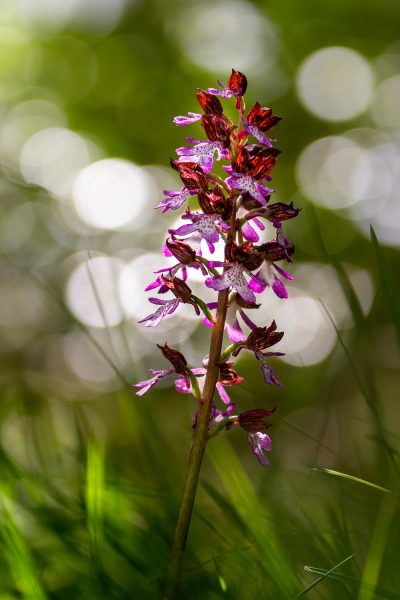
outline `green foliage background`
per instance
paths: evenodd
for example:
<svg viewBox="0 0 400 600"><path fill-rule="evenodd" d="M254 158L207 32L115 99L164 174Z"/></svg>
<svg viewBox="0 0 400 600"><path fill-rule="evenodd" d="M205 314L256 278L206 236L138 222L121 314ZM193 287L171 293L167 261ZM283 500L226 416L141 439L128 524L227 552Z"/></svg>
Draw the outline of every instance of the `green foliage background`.
<svg viewBox="0 0 400 600"><path fill-rule="evenodd" d="M272 70L263 70L263 57L249 80L249 103L258 100L285 118L275 132L283 152L273 180L282 200L294 200L303 213L289 229L297 248L296 264L318 263L330 265L345 293L355 326L339 332L335 349L324 361L306 368L275 362L282 389L265 389L256 364L245 360L240 364L246 383L232 394L243 410L256 406L277 406L270 468L262 470L247 449L242 431L223 434L209 444L193 519L182 580L182 598L273 599L400 598L399 549L399 367L400 315L398 302L399 256L396 248L361 234L343 212L314 207L298 190L294 175L296 158L308 143L327 135L340 135L348 127L372 127L368 111L347 124L319 120L304 108L296 95L295 80L299 64L312 52L324 46L348 46L372 61L399 38L400 10L398 1L274 0L249 3L274 24L280 40L282 54ZM113 232L78 234L57 218L58 202L42 187L28 184L15 164L2 154L0 181L2 237L1 272L1 392L0 415L0 599L140 599L160 597L189 446L192 405L168 387L137 399L130 384L143 378L151 362L142 362L140 341L131 327L122 325L129 351L119 350L120 373L109 388L89 384L67 369L57 351L57 342L70 332L80 332L94 339L108 360L115 361L106 330L95 331L78 322L66 307L64 295L68 258L78 251L111 254ZM3 121L22 102L41 98L61 105L70 130L83 133L101 147L104 157L121 157L140 165L154 164L166 166L185 133L171 124L172 117L195 109L194 90L227 78L229 72L211 73L192 62L179 41L177 22L189 4L177 1L147 0L129 4L114 30L100 32L71 21L59 26L27 19L30 4L21 2L19 16L14 16L15 3L0 2L0 111ZM374 285L374 302L365 316L345 268L346 263L369 271ZM12 209L29 202L35 215L35 227L22 245L13 244L25 219L6 220ZM124 234L124 248L157 249L157 232L138 230ZM195 343L206 343L204 332L198 328ZM249 38L235 40L238 47Z"/></svg>

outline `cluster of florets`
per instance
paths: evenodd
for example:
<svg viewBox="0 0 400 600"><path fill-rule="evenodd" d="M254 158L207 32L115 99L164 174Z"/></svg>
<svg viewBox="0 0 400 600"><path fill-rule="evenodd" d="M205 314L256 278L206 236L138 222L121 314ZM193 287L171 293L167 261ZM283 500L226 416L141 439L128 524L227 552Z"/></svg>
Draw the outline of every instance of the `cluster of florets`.
<svg viewBox="0 0 400 600"><path fill-rule="evenodd" d="M165 255L176 258L176 265L156 271L157 277L145 290L157 290L158 295L171 294L170 298L152 297L148 300L158 308L141 322L153 328L184 304L190 304L198 316L203 312L203 324L214 327L217 302L206 303L193 294L187 282L189 269L201 270L206 286L216 291L230 289L225 327L232 344L221 354L216 390L225 406L223 412L212 402L209 426L210 436L224 428L229 429L237 424L247 431L247 440L262 466L268 463L264 452L271 450L271 440L265 432L270 425L265 419L275 410L256 409L233 415L235 409L225 388L243 382L227 359L237 356L243 350L251 351L259 363L266 384L280 385L269 362L270 356L283 356L280 352L264 351L280 342L284 332L277 332L275 320L268 326L258 327L247 313L259 309L256 295L269 288L280 298L288 298L284 280L293 280L292 276L276 263L283 261L290 263L294 248L282 229L283 222L296 216L300 210L282 202L270 203L271 194L276 191L269 187L270 175L280 153L268 133L280 120L271 110L256 103L247 114L243 97L247 87L246 77L234 69L227 85L198 91L196 98L203 112L174 117L174 124L182 126L200 121L207 139L185 137L187 144L177 149L178 160L171 160L171 165L179 174L184 186L178 190L164 190L164 197L156 207L165 212L179 209L186 203L182 226L170 230L163 250ZM151 370L153 378L136 384L138 395L143 395L163 378L175 373L177 391L192 394L201 402L202 386L208 366L206 357L201 368L189 368L183 355L166 344L159 347L173 368L159 371ZM208 260L201 254L201 241L205 240L211 255L215 250L215 244L221 239L225 242L225 256L223 261ZM239 122L236 126L224 113L218 96L225 99L235 97L235 107L239 114ZM269 221L275 230L274 239L260 244L259 231L265 230L264 221ZM228 161L223 167L228 175L225 179L212 172L215 161ZM193 211L187 204L192 197L197 197L199 210ZM197 412L193 420L193 428L197 421ZM251 330L246 334L244 326Z"/></svg>

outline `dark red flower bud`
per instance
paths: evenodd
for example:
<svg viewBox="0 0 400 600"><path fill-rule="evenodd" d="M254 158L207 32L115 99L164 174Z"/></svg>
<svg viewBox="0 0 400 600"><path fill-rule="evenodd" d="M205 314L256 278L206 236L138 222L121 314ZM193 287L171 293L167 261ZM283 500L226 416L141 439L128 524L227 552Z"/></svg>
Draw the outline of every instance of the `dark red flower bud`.
<svg viewBox="0 0 400 600"><path fill-rule="evenodd" d="M217 97L209 93L199 89L199 93L196 96L196 98L205 113L210 113L216 115L223 116L223 108L221 103Z"/></svg>
<svg viewBox="0 0 400 600"><path fill-rule="evenodd" d="M232 363L225 362L220 366L219 377L219 381L222 385L227 386L232 386L241 383L245 379L239 376L233 368L231 368Z"/></svg>
<svg viewBox="0 0 400 600"><path fill-rule="evenodd" d="M247 89L247 80L246 76L242 73L233 69L232 68L232 73L229 79L228 84L228 88L237 96L243 96Z"/></svg>
<svg viewBox="0 0 400 600"><path fill-rule="evenodd" d="M187 368L187 362L183 354L178 351L171 348L165 342L165 346L161 346L157 344L157 346L161 351L165 358L171 363L174 368L176 373L186 375Z"/></svg>
<svg viewBox="0 0 400 600"><path fill-rule="evenodd" d="M266 132L273 128L281 119L281 118L273 114L271 109L266 107L262 108L258 102L254 106L249 112L246 118L249 124L255 125L259 129L264 132Z"/></svg>
<svg viewBox="0 0 400 600"><path fill-rule="evenodd" d="M200 207L205 214L220 214L225 221L229 221L232 211L233 204L231 198L226 198L221 187L217 185L214 189L206 191L200 191L198 195L198 199Z"/></svg>
<svg viewBox="0 0 400 600"><path fill-rule="evenodd" d="M189 286L181 279L174 276L170 279L162 275L162 279L167 287L172 291L174 295L184 303L190 302L191 298L191 290Z"/></svg>
<svg viewBox="0 0 400 600"><path fill-rule="evenodd" d="M286 259L290 256L294 254L294 246L283 246L275 241L271 241L261 245L256 248L259 253L263 256L263 259L273 262Z"/></svg>
<svg viewBox="0 0 400 600"><path fill-rule="evenodd" d="M237 262L244 265L248 270L254 270L260 267L264 259L262 253L255 250L252 242L248 241L238 245L233 241L232 241L226 245L225 252L226 259L230 262Z"/></svg>
<svg viewBox="0 0 400 600"><path fill-rule="evenodd" d="M258 327L251 332L247 339L246 345L247 349L255 351L261 351L276 344L283 338L284 332L276 332L277 325L273 320L269 327Z"/></svg>
<svg viewBox="0 0 400 600"><path fill-rule="evenodd" d="M241 148L234 165L234 171L243 173L249 175L254 178L260 180L268 176L275 165L277 156L281 153L280 149L263 147L257 145L253 145L248 147L245 146Z"/></svg>
<svg viewBox="0 0 400 600"><path fill-rule="evenodd" d="M235 298L235 302L242 308L249 309L258 309L261 305L262 304L252 303L245 301L238 293Z"/></svg>
<svg viewBox="0 0 400 600"><path fill-rule="evenodd" d="M175 257L182 264L188 265L194 262L196 258L196 252L188 245L181 241L174 238L173 235L172 240L168 239L166 241L166 246Z"/></svg>
<svg viewBox="0 0 400 600"><path fill-rule="evenodd" d="M190 190L194 190L201 189L206 190L208 185L207 183L207 179L202 169L199 164L190 162L185 162L185 163L170 159L170 163L172 167L179 172L182 181L186 187Z"/></svg>
<svg viewBox="0 0 400 600"><path fill-rule="evenodd" d="M201 314L198 306L192 297L192 291L185 281L177 277L173 276L171 279L162 275L161 277L166 286L170 289L177 299L186 304L191 304L194 308L197 315Z"/></svg>
<svg viewBox="0 0 400 600"><path fill-rule="evenodd" d="M279 202L268 206L265 217L271 222L276 221L284 221L296 217L299 213L301 209L295 208L294 209L293 202L289 204Z"/></svg>
<svg viewBox="0 0 400 600"><path fill-rule="evenodd" d="M238 421L240 426L247 431L253 433L265 431L273 425L265 420L266 417L271 415L275 412L276 408L270 410L260 409L252 409L244 412L239 415Z"/></svg>
<svg viewBox="0 0 400 600"><path fill-rule="evenodd" d="M227 148L230 143L230 135L234 125L228 123L224 116L217 115L208 113L208 114L203 115L201 123L205 131L207 136L210 141L219 141L224 143Z"/></svg>

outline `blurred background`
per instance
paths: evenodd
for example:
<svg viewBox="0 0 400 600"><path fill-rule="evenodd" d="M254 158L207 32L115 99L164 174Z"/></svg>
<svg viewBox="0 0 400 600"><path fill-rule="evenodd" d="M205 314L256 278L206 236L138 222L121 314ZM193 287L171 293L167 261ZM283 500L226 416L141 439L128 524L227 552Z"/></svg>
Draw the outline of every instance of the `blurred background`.
<svg viewBox="0 0 400 600"><path fill-rule="evenodd" d="M398 304L400 228L400 8L397 0L370 1L252 0L0 0L0 285L1 393L0 416L0 599L29 598L158 598L165 570L189 445L193 400L176 394L168 380L143 398L136 397L131 384L147 377L147 370L167 367L155 344L167 342L184 353L190 365L197 367L208 350L209 333L189 311L182 310L153 330L136 323L152 311L143 288L153 279L152 271L171 262L159 253L168 228L177 224L177 213L154 211L164 189L180 189L180 182L168 165L184 135L203 136L200 125L177 129L171 118L197 109L195 90L226 82L233 66L248 77L247 106L259 101L284 118L273 134L282 153L274 173L275 201L294 202L303 212L285 228L296 249L288 301L279 301L267 290L256 318L260 325L275 319L286 335L278 347L286 356L272 363L283 388L266 387L256 362L242 353L236 366L246 381L231 393L240 410L276 406L269 468L262 470L248 449L243 430L223 434L209 444L189 540L182 585L182 598L294 598L321 576L322 580L303 595L312 598L400 598L398 495L400 313ZM193 292L210 302L216 297L192 275ZM362 479L358 481L320 470L328 469ZM332 573L326 573L348 557L348 561Z"/></svg>

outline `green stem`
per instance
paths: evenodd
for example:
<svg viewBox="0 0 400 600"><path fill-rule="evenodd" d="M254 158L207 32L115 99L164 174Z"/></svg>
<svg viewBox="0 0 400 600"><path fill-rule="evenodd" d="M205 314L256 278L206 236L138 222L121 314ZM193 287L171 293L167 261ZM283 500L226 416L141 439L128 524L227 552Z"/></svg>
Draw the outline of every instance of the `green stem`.
<svg viewBox="0 0 400 600"><path fill-rule="evenodd" d="M195 498L201 466L208 438L208 428L212 398L219 373L219 365L227 306L229 291L227 289L219 292L216 322L213 328L210 345L209 360L203 394L203 400L199 405L197 424L194 433L182 492L180 508L175 531L167 574L164 596L164 600L172 600L176 597L184 551Z"/></svg>

